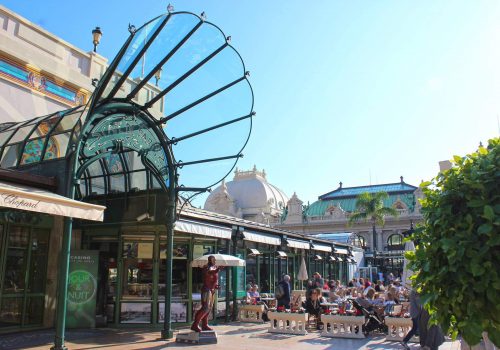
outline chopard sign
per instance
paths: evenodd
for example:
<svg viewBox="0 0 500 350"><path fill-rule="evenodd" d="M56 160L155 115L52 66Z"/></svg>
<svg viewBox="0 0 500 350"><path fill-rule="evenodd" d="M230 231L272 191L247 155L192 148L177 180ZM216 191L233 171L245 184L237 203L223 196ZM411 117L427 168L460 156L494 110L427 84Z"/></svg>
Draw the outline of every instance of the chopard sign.
<svg viewBox="0 0 500 350"><path fill-rule="evenodd" d="M6 205L20 209L27 208L36 209L41 201L28 200L26 199L19 198L19 196L7 193L0 193L0 198Z"/></svg>

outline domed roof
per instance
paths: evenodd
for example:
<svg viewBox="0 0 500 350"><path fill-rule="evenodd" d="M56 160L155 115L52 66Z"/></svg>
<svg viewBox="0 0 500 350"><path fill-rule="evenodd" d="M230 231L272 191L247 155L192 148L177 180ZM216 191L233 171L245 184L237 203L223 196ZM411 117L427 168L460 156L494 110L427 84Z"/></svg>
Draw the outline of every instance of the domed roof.
<svg viewBox="0 0 500 350"><path fill-rule="evenodd" d="M240 171L236 168L233 181L225 183L213 190L206 200L205 205L205 210L211 210L210 203L223 192L227 192L234 201L237 207L243 211L243 213L248 212L252 209L257 210L261 213L275 215L281 213L286 206L289 199L287 195L281 190L275 186L267 182L265 170L258 171L254 165L253 170L247 171Z"/></svg>

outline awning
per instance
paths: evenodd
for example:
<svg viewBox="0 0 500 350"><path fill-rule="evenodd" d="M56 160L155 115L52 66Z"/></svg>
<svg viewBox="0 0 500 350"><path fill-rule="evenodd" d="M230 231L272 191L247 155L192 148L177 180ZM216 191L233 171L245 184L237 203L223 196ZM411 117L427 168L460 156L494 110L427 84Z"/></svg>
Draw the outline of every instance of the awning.
<svg viewBox="0 0 500 350"><path fill-rule="evenodd" d="M296 240L291 239L287 239L287 243L288 247L301 249L305 249L309 250L310 248L310 244L309 242Z"/></svg>
<svg viewBox="0 0 500 350"><path fill-rule="evenodd" d="M345 254L347 255L349 253L347 249L341 248L339 248L335 247L335 253L340 254Z"/></svg>
<svg viewBox="0 0 500 350"><path fill-rule="evenodd" d="M357 264L356 260L352 258L347 259L352 263L355 264Z"/></svg>
<svg viewBox="0 0 500 350"><path fill-rule="evenodd" d="M228 228L205 224L197 222L189 221L183 219L176 221L175 228L176 231L207 236L225 239L231 239L232 230Z"/></svg>
<svg viewBox="0 0 500 350"><path fill-rule="evenodd" d="M322 260L323 258L319 255L315 255L314 258L316 260Z"/></svg>
<svg viewBox="0 0 500 350"><path fill-rule="evenodd" d="M261 255L261 252L259 250L251 248L250 249L249 247L250 255L254 256Z"/></svg>
<svg viewBox="0 0 500 350"><path fill-rule="evenodd" d="M78 201L40 189L22 185L0 182L0 206L15 209L69 217L97 221L103 221L105 207L97 205Z"/></svg>
<svg viewBox="0 0 500 350"><path fill-rule="evenodd" d="M326 252L330 252L332 251L332 247L328 245L319 244L317 243L313 243L312 248L314 250Z"/></svg>
<svg viewBox="0 0 500 350"><path fill-rule="evenodd" d="M281 251L277 251L277 254L279 258L286 258L287 256L286 252Z"/></svg>
<svg viewBox="0 0 500 350"><path fill-rule="evenodd" d="M333 256L329 256L328 260L331 262L336 262L339 260L337 258Z"/></svg>
<svg viewBox="0 0 500 350"><path fill-rule="evenodd" d="M260 243L272 245L281 245L281 237L259 233L254 232L244 231L243 234L244 240Z"/></svg>

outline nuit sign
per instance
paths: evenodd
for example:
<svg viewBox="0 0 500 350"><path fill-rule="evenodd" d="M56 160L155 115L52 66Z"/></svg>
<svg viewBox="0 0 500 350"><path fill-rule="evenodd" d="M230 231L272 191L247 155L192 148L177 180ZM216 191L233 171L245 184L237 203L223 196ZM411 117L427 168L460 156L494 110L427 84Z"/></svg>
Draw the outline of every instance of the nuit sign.
<svg viewBox="0 0 500 350"><path fill-rule="evenodd" d="M95 327L95 313L96 301L99 252L88 250L72 251L70 258L70 263L68 281L67 312L66 325L71 328L82 327L92 328Z"/></svg>

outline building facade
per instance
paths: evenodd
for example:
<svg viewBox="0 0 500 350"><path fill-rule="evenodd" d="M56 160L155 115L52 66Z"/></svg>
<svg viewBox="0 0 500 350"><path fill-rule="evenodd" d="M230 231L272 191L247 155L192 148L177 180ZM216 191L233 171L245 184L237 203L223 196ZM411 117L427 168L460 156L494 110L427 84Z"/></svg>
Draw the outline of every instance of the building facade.
<svg viewBox="0 0 500 350"><path fill-rule="evenodd" d="M411 229L422 220L419 199L423 197L420 189L404 182L401 176L400 182L376 185L353 187L343 187L342 182L337 189L319 196L317 201L307 206L294 193L287 205L287 213L283 220L275 225L275 227L300 232L307 235L316 235L323 238L349 243L364 249L366 266L370 265L385 274L391 272L396 275L402 274L404 245L403 240L405 232ZM397 217L389 216L385 217L385 223L383 227L376 227L376 242L374 242L371 222L357 222L349 224L350 215L356 210L356 199L358 195L365 192L371 193L386 192L389 196L384 202L385 207L394 208L398 213Z"/></svg>

